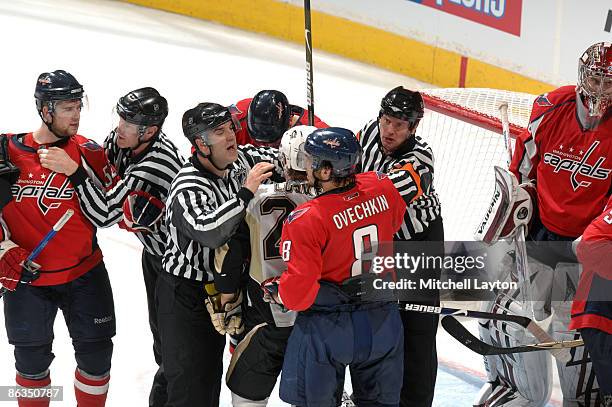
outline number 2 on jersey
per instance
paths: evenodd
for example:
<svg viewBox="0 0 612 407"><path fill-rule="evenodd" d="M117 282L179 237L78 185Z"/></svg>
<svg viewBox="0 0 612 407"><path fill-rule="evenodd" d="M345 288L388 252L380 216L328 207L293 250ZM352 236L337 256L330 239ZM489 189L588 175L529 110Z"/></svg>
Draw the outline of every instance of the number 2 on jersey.
<svg viewBox="0 0 612 407"><path fill-rule="evenodd" d="M260 211L262 215L268 215L275 211L282 211L276 222L263 240L264 258L266 260L281 258L279 247L281 238L283 222L292 211L296 208L296 204L288 198L284 196L277 196L273 197L269 197L263 200L260 205Z"/></svg>

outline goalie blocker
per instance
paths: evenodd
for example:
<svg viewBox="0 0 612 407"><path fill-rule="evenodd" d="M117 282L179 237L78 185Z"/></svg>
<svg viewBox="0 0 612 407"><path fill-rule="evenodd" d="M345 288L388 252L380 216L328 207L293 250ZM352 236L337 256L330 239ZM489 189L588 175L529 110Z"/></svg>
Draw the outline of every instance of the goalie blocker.
<svg viewBox="0 0 612 407"><path fill-rule="evenodd" d="M524 225L528 228L536 208L536 192L535 185L531 183L527 183L519 184L515 175L508 170L495 165L495 190L490 204L483 220L478 227L475 233L475 240L482 241L487 244L492 244L501 239L505 239L512 238L520 226Z"/></svg>

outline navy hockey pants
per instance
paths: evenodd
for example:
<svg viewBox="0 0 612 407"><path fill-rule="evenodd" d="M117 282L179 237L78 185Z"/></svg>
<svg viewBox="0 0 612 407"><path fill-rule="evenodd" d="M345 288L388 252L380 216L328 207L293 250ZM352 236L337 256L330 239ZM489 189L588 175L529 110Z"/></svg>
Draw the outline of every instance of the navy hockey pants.
<svg viewBox="0 0 612 407"><path fill-rule="evenodd" d="M41 286L21 285L13 292L8 292L4 297L5 325L9 342L15 346L16 369L23 375L37 375L45 372L53 361L52 344L54 336L53 327L58 308L62 310L73 344L78 368L91 375L100 376L110 371L113 346L111 338L115 335L115 319L113 297L108 274L102 262L89 271L71 282L54 286Z"/></svg>
<svg viewBox="0 0 612 407"><path fill-rule="evenodd" d="M403 368L403 335L402 324L396 303L375 303L353 304L346 303L326 309L314 307L307 311L299 313L288 343L281 376L280 396L283 401L299 406L335 407L337 403L337 387L343 382L346 368L349 365L355 400L360 407L373 406L395 406L399 405ZM322 282L317 301L321 299L331 288Z"/></svg>
<svg viewBox="0 0 612 407"><path fill-rule="evenodd" d="M612 395L612 334L596 329L590 328L585 328L580 330L581 335L585 343L585 346L590 355L593 366L602 395Z"/></svg>

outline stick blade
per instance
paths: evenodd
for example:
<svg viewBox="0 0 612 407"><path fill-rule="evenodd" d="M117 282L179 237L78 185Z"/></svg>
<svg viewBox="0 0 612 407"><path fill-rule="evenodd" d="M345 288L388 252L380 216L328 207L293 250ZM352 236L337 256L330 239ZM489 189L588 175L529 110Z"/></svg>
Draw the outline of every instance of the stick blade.
<svg viewBox="0 0 612 407"><path fill-rule="evenodd" d="M483 355L487 355L487 349L481 345L481 341L479 340L473 335L455 318L453 316L447 315L442 318L441 325L450 335L462 344L474 352Z"/></svg>

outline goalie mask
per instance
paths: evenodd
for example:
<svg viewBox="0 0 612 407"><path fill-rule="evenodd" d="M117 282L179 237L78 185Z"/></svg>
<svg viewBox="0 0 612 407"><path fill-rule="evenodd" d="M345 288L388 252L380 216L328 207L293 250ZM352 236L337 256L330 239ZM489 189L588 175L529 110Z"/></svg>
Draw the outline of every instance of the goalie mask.
<svg viewBox="0 0 612 407"><path fill-rule="evenodd" d="M605 116L610 114L612 110L612 44L602 42L593 45L587 49L579 60L577 95L577 114L582 127L587 130L595 129Z"/></svg>

